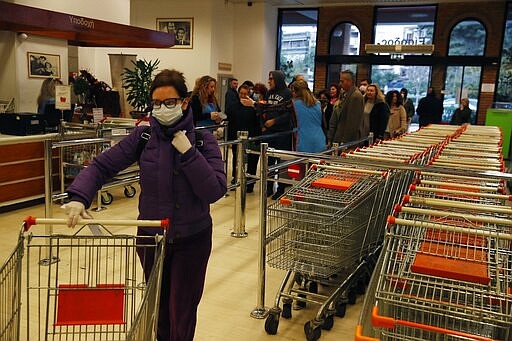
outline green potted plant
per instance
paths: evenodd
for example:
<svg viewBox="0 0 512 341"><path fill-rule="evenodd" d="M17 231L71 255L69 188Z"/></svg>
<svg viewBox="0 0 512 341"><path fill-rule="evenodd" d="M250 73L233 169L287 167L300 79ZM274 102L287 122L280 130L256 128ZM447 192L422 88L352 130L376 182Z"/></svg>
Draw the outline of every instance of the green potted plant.
<svg viewBox="0 0 512 341"><path fill-rule="evenodd" d="M134 68L132 69L125 68L122 74L123 88L127 90L127 101L135 110L135 112L129 112L135 118L145 115L144 111L151 101L149 92L154 73L160 61L158 59L154 61L147 61L143 59L142 60L132 61Z"/></svg>

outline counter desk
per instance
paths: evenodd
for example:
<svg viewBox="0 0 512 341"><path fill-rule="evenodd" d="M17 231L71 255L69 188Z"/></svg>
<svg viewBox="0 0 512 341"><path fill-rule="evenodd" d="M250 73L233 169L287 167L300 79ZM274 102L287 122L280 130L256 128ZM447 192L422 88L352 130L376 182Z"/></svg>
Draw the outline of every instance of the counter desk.
<svg viewBox="0 0 512 341"><path fill-rule="evenodd" d="M45 162L44 158L45 154L44 141L56 139L58 134L54 133L52 134L46 134L22 136L16 136L0 134L0 211L5 211L18 204L28 203L34 201L43 202L45 195ZM58 150L52 150L52 172L53 188L58 188L59 178L59 154Z"/></svg>

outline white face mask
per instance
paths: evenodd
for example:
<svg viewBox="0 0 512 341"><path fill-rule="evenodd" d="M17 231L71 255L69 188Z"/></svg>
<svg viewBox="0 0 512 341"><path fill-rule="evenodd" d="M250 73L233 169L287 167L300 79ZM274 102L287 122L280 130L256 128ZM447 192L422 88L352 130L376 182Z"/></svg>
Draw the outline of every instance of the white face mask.
<svg viewBox="0 0 512 341"><path fill-rule="evenodd" d="M163 103L160 108L152 110L152 115L158 122L164 126L170 126L179 120L180 120L183 115L182 109L180 105L176 105L174 108L168 109Z"/></svg>
<svg viewBox="0 0 512 341"><path fill-rule="evenodd" d="M365 93L367 88L367 86L365 85L361 85L359 88L359 90L363 93Z"/></svg>

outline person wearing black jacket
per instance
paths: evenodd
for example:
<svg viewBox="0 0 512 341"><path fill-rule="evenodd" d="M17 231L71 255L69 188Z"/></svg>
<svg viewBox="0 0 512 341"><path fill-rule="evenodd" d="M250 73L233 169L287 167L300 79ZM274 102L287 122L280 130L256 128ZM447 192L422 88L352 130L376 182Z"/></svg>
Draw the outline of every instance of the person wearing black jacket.
<svg viewBox="0 0 512 341"><path fill-rule="evenodd" d="M265 96L263 101L256 102L249 98L241 99L242 104L246 106L254 106L259 111L261 122L263 135L268 135L276 133L291 131L296 126L295 113L292 101L292 95L290 89L286 86L284 73L281 70L269 71L269 78L268 80L269 90ZM267 140L269 147L282 150L293 150L293 146L294 134L284 134ZM273 195L273 181L269 181L267 185L267 196L272 195L272 199L275 200L281 196L284 192L285 184L279 182L277 190ZM279 158L269 157L269 166L279 162Z"/></svg>
<svg viewBox="0 0 512 341"><path fill-rule="evenodd" d="M238 137L236 135L238 130L233 123L238 106L239 100L237 89L238 85L238 80L235 78L228 78L228 88L225 95L225 113L227 117L228 123L228 140L234 140ZM237 145L233 143L232 148L232 177L231 184L236 184L236 171L235 167L236 163L236 151Z"/></svg>
<svg viewBox="0 0 512 341"><path fill-rule="evenodd" d="M250 98L250 87L243 83L238 90L238 94L239 98L236 105L235 112L232 118L229 122L229 127L233 126L234 131L247 131L249 137L253 137L261 135L261 127L257 115L256 109L253 107L243 105L240 101L242 99ZM247 154L247 174L256 175L257 167L259 156L258 154ZM237 154L237 149L233 147L233 161L232 166L236 176ZM254 183L247 185L246 193L252 193L254 188ZM236 145L232 146L236 148Z"/></svg>
<svg viewBox="0 0 512 341"><path fill-rule="evenodd" d="M427 126L429 124L436 124L441 123L442 119L443 109L443 104L441 100L436 97L436 93L434 88L430 87L429 86L426 97L420 99L416 111L419 116L419 127Z"/></svg>
<svg viewBox="0 0 512 341"><path fill-rule="evenodd" d="M390 113L389 107L384 100L384 96L382 92L377 84L371 84L366 88L365 102L365 106L364 110L365 114L369 109L369 131L373 133L375 142L384 138L384 134L387 126Z"/></svg>
<svg viewBox="0 0 512 341"><path fill-rule="evenodd" d="M452 125L461 125L465 123L470 123L471 115L472 111L469 107L469 100L466 98L464 98L460 100L460 106L454 112L450 121L451 126Z"/></svg>

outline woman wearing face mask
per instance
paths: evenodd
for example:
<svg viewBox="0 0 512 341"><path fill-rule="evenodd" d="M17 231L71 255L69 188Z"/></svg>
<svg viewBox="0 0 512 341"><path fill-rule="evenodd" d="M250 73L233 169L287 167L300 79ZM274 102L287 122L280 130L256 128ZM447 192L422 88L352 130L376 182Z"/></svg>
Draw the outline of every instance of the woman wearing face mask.
<svg viewBox="0 0 512 341"><path fill-rule="evenodd" d="M158 341L192 341L194 336L197 309L203 290L207 264L211 252L212 222L208 206L222 197L226 191L226 177L219 147L215 138L209 131L201 131L202 148L196 147L196 135L194 130L192 113L184 99L188 93L183 73L173 70L163 70L154 79L151 87L152 109L150 120L150 136L141 152L140 147L141 136L147 127L138 127L129 135L111 148L96 157L90 165L81 172L67 190L71 201L63 206L68 216L68 224L71 228L82 218L90 217L87 211L96 193L106 181L120 171L138 161L140 166L140 191L138 219L160 219L169 218L172 226L167 235L167 243L161 287L158 332ZM146 276L150 274L154 258L150 253L139 254ZM138 235L155 235L162 232L159 228L139 226Z"/></svg>

